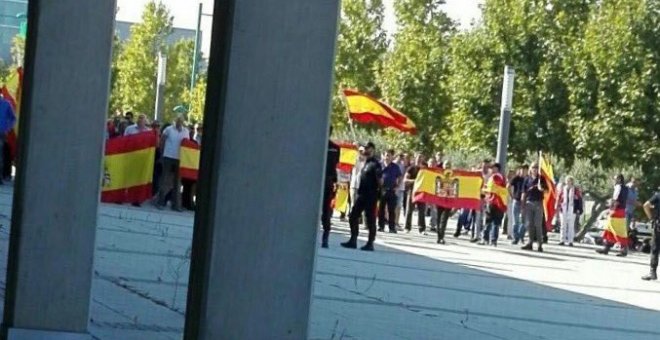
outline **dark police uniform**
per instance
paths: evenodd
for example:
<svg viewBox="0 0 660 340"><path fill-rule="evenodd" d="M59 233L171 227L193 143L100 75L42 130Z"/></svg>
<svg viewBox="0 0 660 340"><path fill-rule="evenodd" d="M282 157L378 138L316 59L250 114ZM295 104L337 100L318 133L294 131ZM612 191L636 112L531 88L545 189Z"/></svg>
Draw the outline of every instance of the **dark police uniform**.
<svg viewBox="0 0 660 340"><path fill-rule="evenodd" d="M336 169L340 159L340 150L339 146L331 141L329 141L328 146L326 165L324 187L324 196L323 196L321 220L323 228L322 245L323 247L327 247L329 235L331 229L332 203L334 196L334 187L337 182L337 169Z"/></svg>
<svg viewBox="0 0 660 340"><path fill-rule="evenodd" d="M657 279L657 270L659 262L660 248L660 191L655 193L653 197L649 200L650 204L654 206L652 213L652 225L653 233L651 247L651 259L650 263L651 267L651 273L647 276L643 277L644 280L653 280Z"/></svg>
<svg viewBox="0 0 660 340"><path fill-rule="evenodd" d="M382 177L382 168L379 162L373 157L366 160L365 164L360 173L360 184L357 192L357 196L354 204L350 212L349 221L351 232L351 238L345 245L355 249L359 230L359 219L364 211L366 222L369 232L369 236L367 246L373 246L376 234L376 207L379 195L380 187L380 181Z"/></svg>

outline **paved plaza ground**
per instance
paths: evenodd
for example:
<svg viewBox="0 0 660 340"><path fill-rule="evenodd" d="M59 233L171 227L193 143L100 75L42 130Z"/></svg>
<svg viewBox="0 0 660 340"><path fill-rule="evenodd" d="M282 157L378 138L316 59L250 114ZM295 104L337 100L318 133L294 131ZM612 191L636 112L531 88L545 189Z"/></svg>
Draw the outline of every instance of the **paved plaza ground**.
<svg viewBox="0 0 660 340"><path fill-rule="evenodd" d="M557 246L554 234L544 253L526 252L503 241L498 248L470 244L466 237L448 240L447 245L435 245L435 235L405 234L379 234L375 253L340 248L338 243L347 239L348 228L345 223L333 219L335 226L330 249L319 249L317 256L310 331L310 339L660 339L660 282L642 282L639 277L648 271L648 254L633 254L626 258L596 255L593 247L581 245L571 248ZM193 213L174 213L155 209L103 204L100 209L97 239L90 329L96 339L181 339L183 329L193 217ZM12 188L4 185L0 190L0 285L3 299Z"/></svg>

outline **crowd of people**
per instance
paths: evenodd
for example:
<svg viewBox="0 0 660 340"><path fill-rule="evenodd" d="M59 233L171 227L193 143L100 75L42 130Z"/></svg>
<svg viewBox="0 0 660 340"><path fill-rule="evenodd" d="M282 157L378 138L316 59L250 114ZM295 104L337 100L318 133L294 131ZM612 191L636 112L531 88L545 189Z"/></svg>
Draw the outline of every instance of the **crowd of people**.
<svg viewBox="0 0 660 340"><path fill-rule="evenodd" d="M182 209L195 210L196 181L181 178L179 169L181 144L183 140L189 140L201 146L203 128L201 124L186 124L184 116L178 116L173 123L167 123L162 126L158 121L149 122L147 116L140 113L135 121L135 116L131 111L124 114L118 113L106 122L106 139L112 139L124 136L128 136L151 131L156 137L156 146L155 159L152 183L153 204L159 209L164 209L170 201L172 210L183 211ZM142 202L133 202L133 206L140 206Z"/></svg>
<svg viewBox="0 0 660 340"><path fill-rule="evenodd" d="M548 242L544 206L544 195L551 189L539 173L539 164L535 162L528 166L523 164L503 175L500 164L487 159L470 170L480 172L483 180L480 209L451 209L415 201L413 187L421 169L452 169L451 161L438 152L427 158L421 153L410 153L387 150L378 157L374 143L358 146L359 157L351 172L347 173L337 169L341 148L330 140L328 149L322 217L323 234L320 246L328 249L331 224L333 193L339 185L349 186L349 205L348 213L342 211L340 219L345 220L347 216L350 229L350 240L340 243L342 247L356 249L360 225L363 221L368 232L368 240L360 249L373 252L377 232L411 232L415 213L417 217L416 222L419 233L427 236L427 221L430 231L437 233L437 243L443 245L448 221L453 214L458 216L454 238L470 235L470 241L482 245L498 246L500 228L506 231L507 237L513 245L522 244L521 250L532 251L536 242L538 252L543 252L543 245ZM638 181L633 177L627 182L622 174L614 179L613 194L609 207L611 216L625 216L625 225L622 230L604 231L603 249L598 249L597 253L606 254L619 242L621 251L616 256L628 256L628 240L627 233L633 223L635 209L642 205L638 201ZM573 246L580 216L584 213L584 202L582 194L573 177L566 174L555 189L556 199L555 207L560 227L560 246ZM642 206L653 226L651 271L643 280L656 280L660 245L660 192ZM489 183L505 187L508 195L507 202L502 202L502 195L498 195L489 189ZM403 215L403 227L400 222Z"/></svg>

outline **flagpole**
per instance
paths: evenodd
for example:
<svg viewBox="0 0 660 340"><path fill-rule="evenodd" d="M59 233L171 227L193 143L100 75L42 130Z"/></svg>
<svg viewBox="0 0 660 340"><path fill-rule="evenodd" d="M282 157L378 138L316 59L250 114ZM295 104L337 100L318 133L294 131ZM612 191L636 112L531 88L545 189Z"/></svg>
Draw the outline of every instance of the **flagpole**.
<svg viewBox="0 0 660 340"><path fill-rule="evenodd" d="M339 90L338 88L339 96L340 96L345 107L346 112L350 128L353 136L353 140L354 142L358 142L357 137L354 126L353 121L350 115L350 112L346 98L342 90L343 86L340 86Z"/></svg>

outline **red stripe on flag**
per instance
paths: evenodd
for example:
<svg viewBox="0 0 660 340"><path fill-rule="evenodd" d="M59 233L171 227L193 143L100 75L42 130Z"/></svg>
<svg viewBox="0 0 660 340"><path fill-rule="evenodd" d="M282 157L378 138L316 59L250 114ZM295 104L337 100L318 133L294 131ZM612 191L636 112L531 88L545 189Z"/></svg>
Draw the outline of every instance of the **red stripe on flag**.
<svg viewBox="0 0 660 340"><path fill-rule="evenodd" d="M416 193L413 199L414 203L420 202L433 205L440 206L446 208L455 209L464 208L468 209L481 210L481 204L480 199L458 198L453 198L439 197L428 193L420 192L421 193Z"/></svg>
<svg viewBox="0 0 660 340"><path fill-rule="evenodd" d="M110 139L106 141L105 154L106 156L125 153L132 152L148 148L156 147L156 136L152 131L147 131L135 135L125 136Z"/></svg>
<svg viewBox="0 0 660 340"><path fill-rule="evenodd" d="M132 187L125 189L120 189L103 191L101 197L101 201L105 203L142 203L148 200L152 197L152 183L148 183L146 184Z"/></svg>
<svg viewBox="0 0 660 340"><path fill-rule="evenodd" d="M180 170L180 177L184 179L187 179L197 181L198 179L198 170L196 169L185 168L181 167Z"/></svg>

